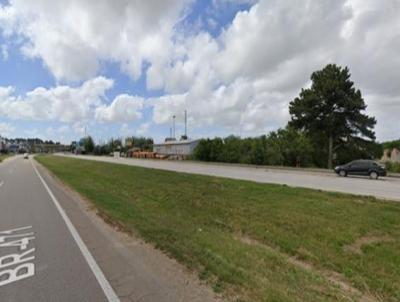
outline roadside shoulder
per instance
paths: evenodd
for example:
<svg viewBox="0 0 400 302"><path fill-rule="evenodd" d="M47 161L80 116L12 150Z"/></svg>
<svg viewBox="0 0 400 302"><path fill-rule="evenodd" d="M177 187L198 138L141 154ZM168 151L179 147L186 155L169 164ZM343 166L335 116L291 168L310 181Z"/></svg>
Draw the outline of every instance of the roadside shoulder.
<svg viewBox="0 0 400 302"><path fill-rule="evenodd" d="M71 189L45 168L35 161L34 163L38 168L56 196L63 208L83 239L103 271L112 286L122 301L202 301L221 301L210 288L201 282L195 274L189 271L183 266L149 244L140 239L137 235L124 233L118 223L107 223L107 217L98 212L91 202L83 198L76 192Z"/></svg>

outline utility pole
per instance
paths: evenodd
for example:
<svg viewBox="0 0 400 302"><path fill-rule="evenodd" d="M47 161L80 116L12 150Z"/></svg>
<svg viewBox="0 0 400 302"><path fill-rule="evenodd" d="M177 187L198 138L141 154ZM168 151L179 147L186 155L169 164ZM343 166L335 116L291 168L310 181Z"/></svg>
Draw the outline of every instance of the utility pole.
<svg viewBox="0 0 400 302"><path fill-rule="evenodd" d="M176 139L176 137L175 133L176 135L175 130L176 130L175 127L175 120L176 116L174 115L173 115L173 138Z"/></svg>
<svg viewBox="0 0 400 302"><path fill-rule="evenodd" d="M184 120L185 124L185 136L187 140L187 111L185 108L185 122Z"/></svg>

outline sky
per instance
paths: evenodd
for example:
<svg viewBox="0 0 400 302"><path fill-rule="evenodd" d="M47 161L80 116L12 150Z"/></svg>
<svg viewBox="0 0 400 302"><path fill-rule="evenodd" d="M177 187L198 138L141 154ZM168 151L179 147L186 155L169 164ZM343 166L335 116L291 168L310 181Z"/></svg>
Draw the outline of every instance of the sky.
<svg viewBox="0 0 400 302"><path fill-rule="evenodd" d="M188 135L193 138L221 136L232 134L243 136L261 135L285 126L290 118L288 105L302 89L309 86L311 73L331 63L349 67L356 88L360 89L367 105L367 114L377 117L376 134L379 141L399 139L400 133L400 0L197 0L58 0L0 0L0 135L10 137L36 137L69 143L88 133L98 142L103 142L112 137L149 136L160 142L169 135L173 115L176 116L177 137L183 134L185 108L188 113Z"/></svg>

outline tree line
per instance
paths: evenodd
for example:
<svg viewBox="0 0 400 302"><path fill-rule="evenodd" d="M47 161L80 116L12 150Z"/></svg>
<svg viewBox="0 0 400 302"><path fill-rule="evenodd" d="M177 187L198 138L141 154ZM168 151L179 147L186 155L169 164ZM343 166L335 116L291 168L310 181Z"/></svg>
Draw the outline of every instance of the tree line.
<svg viewBox="0 0 400 302"><path fill-rule="evenodd" d="M383 149L390 150L391 152L391 150L396 148L396 149L400 150L400 139L396 140L384 142L383 145L382 143Z"/></svg>
<svg viewBox="0 0 400 302"><path fill-rule="evenodd" d="M289 107L291 118L286 127L259 137L242 139L234 136L201 140L194 153L194 158L199 160L223 162L274 165L303 166L311 166L332 168L334 163L344 163L359 158L371 159L382 156L382 146L376 142L374 128L376 124L375 118L367 115L365 111L367 107L360 91L354 87L354 83L350 79L350 73L347 67L343 68L331 63L321 70L311 73L311 88L302 89L298 97L291 101Z"/></svg>
<svg viewBox="0 0 400 302"><path fill-rule="evenodd" d="M131 148L136 148L140 150L147 151L152 151L154 142L152 138L144 137L138 137L134 136L128 137L124 140L121 138L112 138L107 142L96 144L91 136L83 137L79 142L72 142L71 147L71 151L74 152L86 154L103 155L109 155L109 154L117 151L122 152L127 152Z"/></svg>
<svg viewBox="0 0 400 302"><path fill-rule="evenodd" d="M302 132L290 127L286 127L262 136L256 137L241 138L233 135L224 138L202 139L194 151L193 158L197 160L213 162L240 163L244 164L265 165L293 166L304 167L326 167L326 159L328 156L328 151L323 149L315 142ZM366 158L373 159L381 156L382 152L382 146L374 142L372 143L367 143L361 147L357 144L349 144L344 148L340 148L335 154L334 163L343 163L348 162L356 158Z"/></svg>

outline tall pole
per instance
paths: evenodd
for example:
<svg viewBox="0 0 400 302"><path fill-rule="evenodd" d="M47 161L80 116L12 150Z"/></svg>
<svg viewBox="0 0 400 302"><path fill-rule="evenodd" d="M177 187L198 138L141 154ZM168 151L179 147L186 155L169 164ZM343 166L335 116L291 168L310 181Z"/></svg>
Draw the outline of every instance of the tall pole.
<svg viewBox="0 0 400 302"><path fill-rule="evenodd" d="M175 131L175 120L176 116L174 114L173 116L173 138L175 139L176 138Z"/></svg>
<svg viewBox="0 0 400 302"><path fill-rule="evenodd" d="M187 139L187 111L185 108L185 136Z"/></svg>

